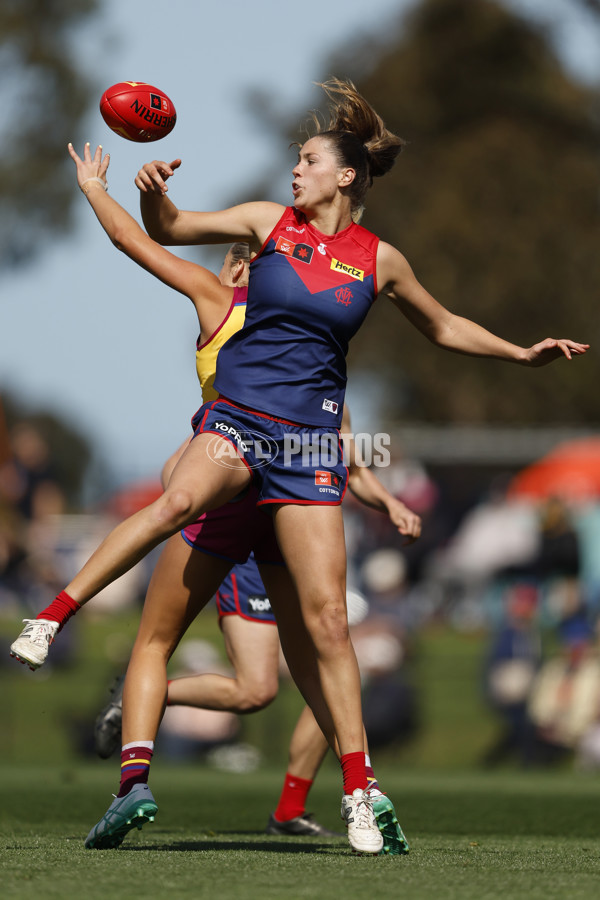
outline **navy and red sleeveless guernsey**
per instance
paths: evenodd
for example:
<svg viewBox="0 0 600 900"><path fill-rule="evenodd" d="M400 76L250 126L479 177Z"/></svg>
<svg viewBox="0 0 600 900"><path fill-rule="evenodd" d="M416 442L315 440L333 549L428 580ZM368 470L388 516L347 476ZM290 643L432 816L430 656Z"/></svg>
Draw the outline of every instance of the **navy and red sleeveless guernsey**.
<svg viewBox="0 0 600 900"><path fill-rule="evenodd" d="M379 238L355 223L335 235L325 235L307 222L304 214L289 206L251 263L245 326L230 338L219 353L215 386L221 395L251 409L305 425L340 427L346 382L346 356L349 342L362 323L377 294L376 257Z"/></svg>

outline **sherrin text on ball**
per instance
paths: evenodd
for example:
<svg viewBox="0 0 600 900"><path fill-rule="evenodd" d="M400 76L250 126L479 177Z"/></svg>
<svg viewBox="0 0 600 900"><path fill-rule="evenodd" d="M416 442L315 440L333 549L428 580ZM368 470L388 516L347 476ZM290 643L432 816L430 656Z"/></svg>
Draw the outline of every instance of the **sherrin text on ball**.
<svg viewBox="0 0 600 900"><path fill-rule="evenodd" d="M159 140L171 132L176 122L176 112L173 103L164 92L152 85L142 82L128 81L115 84L105 90L100 101L100 112L105 122L114 132L128 140L141 143Z"/></svg>

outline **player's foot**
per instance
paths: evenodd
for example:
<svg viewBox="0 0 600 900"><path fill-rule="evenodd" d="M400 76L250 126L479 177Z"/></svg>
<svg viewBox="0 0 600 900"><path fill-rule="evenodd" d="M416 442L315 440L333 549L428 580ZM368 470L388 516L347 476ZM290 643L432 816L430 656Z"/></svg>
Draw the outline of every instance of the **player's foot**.
<svg viewBox="0 0 600 900"><path fill-rule="evenodd" d="M384 841L377 824L373 810L373 804L368 792L357 787L352 794L342 796L341 816L346 822L348 830L348 839L353 851L359 854L379 854L383 847Z"/></svg>
<svg viewBox="0 0 600 900"><path fill-rule="evenodd" d="M372 796L373 810L378 827L383 837L383 846L381 854L400 855L409 853L409 844L400 826L391 800L383 794Z"/></svg>
<svg viewBox="0 0 600 900"><path fill-rule="evenodd" d="M119 798L115 798L102 818L92 829L85 840L85 848L90 849L112 849L119 846L128 832L134 828L141 829L143 825L154 820L158 807L147 784L136 784L126 796Z"/></svg>
<svg viewBox="0 0 600 900"><path fill-rule="evenodd" d="M24 619L25 627L10 648L10 655L29 667L33 671L42 666L46 660L50 646L59 628L59 622L42 619Z"/></svg>
<svg viewBox="0 0 600 900"><path fill-rule="evenodd" d="M125 676L120 676L116 681L111 689L112 698L97 716L94 728L94 741L97 754L102 758L108 759L121 744L122 710L122 699Z"/></svg>
<svg viewBox="0 0 600 900"><path fill-rule="evenodd" d="M312 813L305 813L305 814L280 822L271 813L266 829L266 833L270 835L288 835L320 837L344 837L345 835L340 832L331 831L315 820Z"/></svg>

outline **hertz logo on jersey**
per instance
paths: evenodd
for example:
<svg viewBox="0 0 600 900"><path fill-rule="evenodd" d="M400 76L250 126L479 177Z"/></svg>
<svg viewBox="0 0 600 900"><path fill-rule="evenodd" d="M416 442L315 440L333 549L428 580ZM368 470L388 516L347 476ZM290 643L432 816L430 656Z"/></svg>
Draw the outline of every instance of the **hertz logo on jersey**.
<svg viewBox="0 0 600 900"><path fill-rule="evenodd" d="M364 280L364 271L346 263L342 262L336 258L332 258L330 267L332 270L339 271L357 280L362 281Z"/></svg>

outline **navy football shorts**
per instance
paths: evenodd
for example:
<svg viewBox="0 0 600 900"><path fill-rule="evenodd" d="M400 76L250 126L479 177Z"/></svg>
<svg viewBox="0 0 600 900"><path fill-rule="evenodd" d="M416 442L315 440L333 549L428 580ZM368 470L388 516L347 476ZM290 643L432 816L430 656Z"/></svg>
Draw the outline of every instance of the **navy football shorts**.
<svg viewBox="0 0 600 900"><path fill-rule="evenodd" d="M222 465L232 465L235 456L241 458L251 472L258 494L258 505L289 503L320 505L340 505L347 487L348 471L344 463L342 445L338 429L298 425L245 409L221 397L202 406L191 421L196 434L213 434L226 439L232 448L225 452L221 441L215 441L211 451L215 461Z"/></svg>
<svg viewBox="0 0 600 900"><path fill-rule="evenodd" d="M237 615L245 619L263 623L276 624L275 618L255 561L251 556L246 563L236 565L224 580L216 594L216 603L220 619L226 616Z"/></svg>

